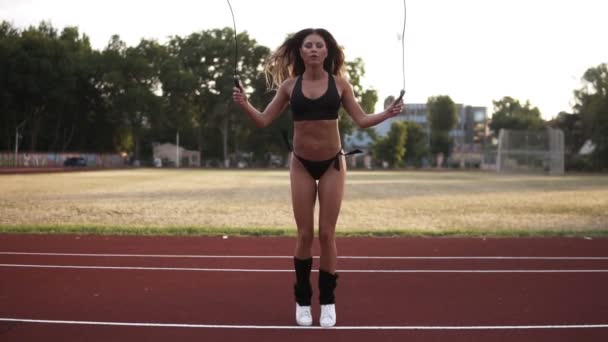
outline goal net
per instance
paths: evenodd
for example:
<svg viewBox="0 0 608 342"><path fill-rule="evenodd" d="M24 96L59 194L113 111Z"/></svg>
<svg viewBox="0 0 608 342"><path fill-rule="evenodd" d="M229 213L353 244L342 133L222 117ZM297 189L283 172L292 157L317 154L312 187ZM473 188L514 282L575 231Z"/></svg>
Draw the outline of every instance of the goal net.
<svg viewBox="0 0 608 342"><path fill-rule="evenodd" d="M543 173L555 175L564 174L564 135L561 130L548 127L548 128L540 130L513 130L501 129L499 133L496 165L498 173Z"/></svg>

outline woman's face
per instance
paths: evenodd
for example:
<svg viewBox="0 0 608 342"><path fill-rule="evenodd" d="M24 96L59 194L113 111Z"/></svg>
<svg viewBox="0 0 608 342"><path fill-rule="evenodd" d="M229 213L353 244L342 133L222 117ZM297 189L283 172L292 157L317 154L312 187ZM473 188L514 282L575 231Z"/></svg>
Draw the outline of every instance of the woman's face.
<svg viewBox="0 0 608 342"><path fill-rule="evenodd" d="M307 36L304 40L300 49L300 54L303 60L306 65L313 65L318 64L323 65L328 53L325 41L320 35L314 33Z"/></svg>

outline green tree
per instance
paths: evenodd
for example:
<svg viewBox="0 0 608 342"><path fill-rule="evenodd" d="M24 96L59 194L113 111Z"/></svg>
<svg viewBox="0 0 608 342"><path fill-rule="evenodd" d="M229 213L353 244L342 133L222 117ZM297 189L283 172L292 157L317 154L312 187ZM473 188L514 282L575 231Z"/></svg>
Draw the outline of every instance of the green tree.
<svg viewBox="0 0 608 342"><path fill-rule="evenodd" d="M0 55L2 74L0 91L2 116L0 122L3 128L0 132L7 147L11 147L13 139L7 139L15 134L11 132L19 123L25 123L21 133L26 137L22 142L22 149L44 151L51 150L56 151L83 147L82 132L91 126L89 119L90 113L95 110L98 103L91 70L92 50L87 36L79 33L77 28L67 27L60 32L44 21L36 27L32 26L20 32L4 21L0 26Z"/></svg>
<svg viewBox="0 0 608 342"><path fill-rule="evenodd" d="M503 97L501 100L493 101L494 109L491 122L489 126L497 135L501 129L525 130L542 128L545 124L544 120L541 117L540 111L537 107L533 107L528 100L523 106L517 99L509 97Z"/></svg>
<svg viewBox="0 0 608 342"><path fill-rule="evenodd" d="M101 98L95 82L98 77L95 55L91 47L89 39L86 35L80 34L77 28L67 27L62 32L59 38L60 45L68 65L65 69L64 79L59 96L61 100L53 119L47 126L47 132L53 136L47 149L54 151L81 150L79 151L103 152L114 151L111 144L107 143L109 139L105 138L101 127L96 126L93 120L101 110ZM91 136L100 136L95 139L90 139ZM48 129L54 126L54 130Z"/></svg>
<svg viewBox="0 0 608 342"><path fill-rule="evenodd" d="M583 130L583 126L580 114L574 113L560 112L554 119L549 122L549 125L553 128L561 129L564 133L565 154L568 156L576 154L585 142L585 138Z"/></svg>
<svg viewBox="0 0 608 342"><path fill-rule="evenodd" d="M0 24L0 75L4 75L0 79L0 150L14 150L15 132L16 127L23 122L24 118L23 113L17 108L19 99L17 98L16 87L20 80L20 76L15 69L20 46L20 32L9 23L3 20Z"/></svg>
<svg viewBox="0 0 608 342"><path fill-rule="evenodd" d="M593 153L593 158L594 166L599 169L608 169L608 64L603 63L598 66L588 69L584 74L582 79L583 83L582 87L574 92L576 100L575 111L581 116L585 138L592 140L596 147Z"/></svg>
<svg viewBox="0 0 608 342"><path fill-rule="evenodd" d="M430 125L432 131L449 131L454 128L457 122L457 116L455 104L449 96L438 96L434 97L430 97L427 101L427 105Z"/></svg>
<svg viewBox="0 0 608 342"><path fill-rule="evenodd" d="M457 120L456 105L449 96L437 96L435 97L430 97L427 102L428 114L428 119L431 127L430 148L430 152L435 155L443 154L443 156L447 158L450 154L450 150L452 145L452 140L448 133L455 127Z"/></svg>
<svg viewBox="0 0 608 342"><path fill-rule="evenodd" d="M140 160L142 149L145 145L142 139L150 126L151 118L160 106L160 99L154 92L157 86L157 73L153 63L149 58L147 48L154 44L143 39L137 47L129 47L115 34L103 53L103 57L105 64L105 73L103 77L103 87L104 97L107 101L107 107L115 125L115 146L121 150L134 151L135 159Z"/></svg>
<svg viewBox="0 0 608 342"><path fill-rule="evenodd" d="M346 70L350 84L351 83L355 97L365 113L373 113L378 99L377 91L374 89L365 89L361 83L361 79L365 74L365 66L364 61L360 58L356 58L352 61L346 61ZM340 110L339 123L339 129L341 133L342 145L344 145L344 137L353 134L354 132L360 136L366 134L373 139L376 137L375 131L373 127L362 129L357 128L352 120L343 108Z"/></svg>
<svg viewBox="0 0 608 342"><path fill-rule="evenodd" d="M254 153L254 159L258 161L258 166L264 166L268 165L270 155L284 155L285 161L289 154L283 136L284 132L291 132L293 129L293 123L289 114L290 111L288 107L285 112L280 116L270 125L262 129L258 128L242 112L236 116L236 120L240 122L244 130L243 144L246 145L248 150ZM249 99L256 108L265 108L270 102L275 95L275 91L266 91L266 83L264 75L260 74L259 76L251 80L251 87L254 93Z"/></svg>
<svg viewBox="0 0 608 342"><path fill-rule="evenodd" d="M63 74L67 72L69 65L62 60L64 56L58 48L57 40L58 32L50 24L43 22L37 27L30 27L21 33L15 50L9 61L8 68L10 72L8 78L11 82L10 87L15 105L13 109L19 118L15 121L25 121L24 132L24 145L31 151L37 150L40 142L45 143L44 126L52 116L53 112L59 104L63 78Z"/></svg>
<svg viewBox="0 0 608 342"><path fill-rule="evenodd" d="M234 71L234 31L228 27L194 33L185 38L173 37L169 43L169 53L172 58L162 73L163 88L167 90L164 95L174 115L173 125L181 131L191 127L202 155L217 158L228 159L229 150L237 151L251 133L252 127L243 119L241 111L233 105L231 99ZM265 57L269 54L269 49L259 45L245 33L239 33L237 37L239 48L238 72L241 82L250 95L250 102L257 103L267 96L262 89L253 88L260 84L254 80L260 77L260 73Z"/></svg>
<svg viewBox="0 0 608 342"><path fill-rule="evenodd" d="M404 122L396 121L391 124L391 128L386 136L376 140L372 147L375 159L378 161L387 161L391 167L398 167L403 165L403 160L406 154L407 130L407 124Z"/></svg>
<svg viewBox="0 0 608 342"><path fill-rule="evenodd" d="M278 153L285 150L281 132L291 129L292 123L285 114L272 125L262 130L256 128L231 101L234 71L234 30L227 28L196 32L184 37L175 36L166 44L142 39L137 46L129 47L116 34L102 51L92 49L88 37L71 26L59 31L46 22L21 30L4 21L0 25L0 135L0 149L13 150L15 138L15 128L20 125L24 138L20 144L22 150L47 150L101 152L131 151L138 159L147 158L152 141L172 141L179 130L181 144L188 148L196 146L204 158L226 158L230 155L253 151L260 160L269 152ZM261 70L270 49L260 45L246 33L238 33L237 38L239 48L238 73L252 103L259 108L265 107L275 94L267 91ZM362 59L347 63L346 68L358 100L366 111L371 112L378 99L374 89L364 90L359 79L365 72ZM344 135L352 131L353 122L342 115L340 123Z"/></svg>
<svg viewBox="0 0 608 342"><path fill-rule="evenodd" d="M417 167L421 167L423 158L428 154L427 140L427 136L422 126L416 123L412 122L407 122L407 128L406 151L407 151L405 160L406 164Z"/></svg>

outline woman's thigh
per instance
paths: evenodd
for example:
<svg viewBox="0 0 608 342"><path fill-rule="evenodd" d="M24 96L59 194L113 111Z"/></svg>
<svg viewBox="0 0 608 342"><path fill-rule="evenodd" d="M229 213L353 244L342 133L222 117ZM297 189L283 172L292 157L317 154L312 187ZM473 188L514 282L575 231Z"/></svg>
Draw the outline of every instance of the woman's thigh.
<svg viewBox="0 0 608 342"><path fill-rule="evenodd" d="M314 230L314 210L317 194L317 185L315 181L308 173L301 163L296 158L292 158L290 164L290 176L291 186L292 204L294 216L298 230L303 229L310 230Z"/></svg>
<svg viewBox="0 0 608 342"><path fill-rule="evenodd" d="M336 170L333 164L324 174L319 181L318 187L319 207L320 205L319 218L319 230L331 230L327 233L333 233L337 222L344 193L344 189L346 170L346 164L343 156L339 156L341 165L340 170Z"/></svg>

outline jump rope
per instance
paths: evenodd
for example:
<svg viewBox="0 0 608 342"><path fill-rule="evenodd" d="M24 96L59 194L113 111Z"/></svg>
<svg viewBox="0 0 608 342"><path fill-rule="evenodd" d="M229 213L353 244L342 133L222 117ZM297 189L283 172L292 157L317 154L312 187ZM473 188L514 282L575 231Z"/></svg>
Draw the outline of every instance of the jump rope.
<svg viewBox="0 0 608 342"><path fill-rule="evenodd" d="M240 83L240 79L238 73L238 47L237 32L234 13L231 5L230 0L227 0L228 6L229 6L232 18L234 31L235 54L234 61L234 75L233 73L234 82L235 86L240 89L241 92L244 92Z"/></svg>
<svg viewBox="0 0 608 342"><path fill-rule="evenodd" d="M234 64L234 73L233 77L235 86L240 89L241 93L243 90L238 73L238 47L237 32L235 18L233 10L231 5L230 0L227 0L228 6L229 6L232 17L234 32L235 53ZM400 96L397 98L396 102L401 101L405 93L405 33L407 13L406 10L406 0L403 0L404 15L403 18L403 27L401 36L402 52L402 88L400 92Z"/></svg>
<svg viewBox="0 0 608 342"><path fill-rule="evenodd" d="M406 7L406 0L403 0L403 6L404 10L403 17L403 27L401 36L402 50L402 88L400 92L400 96L398 97L397 102L401 100L402 100L403 97L405 93L405 78L406 80L405 71L405 36L406 20L407 16Z"/></svg>

